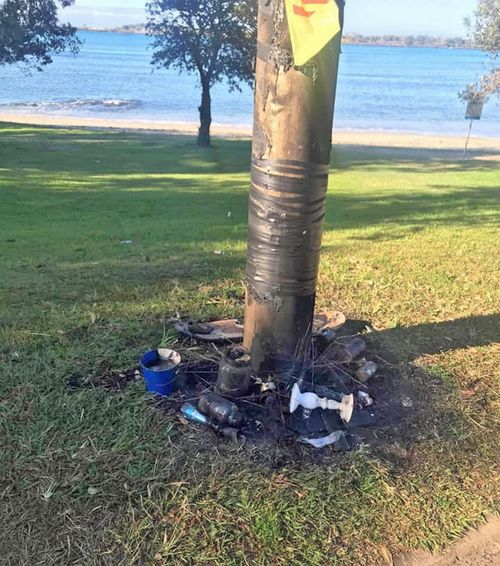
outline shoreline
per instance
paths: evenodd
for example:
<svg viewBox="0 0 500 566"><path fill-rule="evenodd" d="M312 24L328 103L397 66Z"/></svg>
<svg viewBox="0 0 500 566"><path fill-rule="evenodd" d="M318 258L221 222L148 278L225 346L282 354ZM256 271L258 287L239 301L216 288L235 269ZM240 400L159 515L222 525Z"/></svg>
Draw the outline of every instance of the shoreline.
<svg viewBox="0 0 500 566"><path fill-rule="evenodd" d="M196 135L198 128L197 122L139 120L115 119L29 114L16 114L0 113L0 125L4 123L26 125L66 128L146 132L171 135ZM465 136L439 134L383 131L368 131L334 130L333 141L335 145L379 146L398 148L464 150ZM252 126L213 123L211 127L211 134L216 137L222 137L236 139L250 139L252 134ZM489 152L488 158L500 160L500 138L481 137L471 136L470 147L471 153L478 150Z"/></svg>
<svg viewBox="0 0 500 566"><path fill-rule="evenodd" d="M367 37L362 34L352 33L346 33L342 39L342 45L345 46L349 45L375 47L387 47L406 48L411 49L415 48L436 49L461 49L482 51L479 47L473 44L453 45L445 45L446 40L452 41L458 38L434 36L428 36L429 40L435 39L439 42L434 44L430 43L419 44L403 42L414 36L400 35L401 41L399 42L392 40L385 40L383 36L374 36L379 38L380 42L363 38ZM139 35L149 37L144 24L133 24L128 30L126 27L108 28L77 27L77 32L106 33L112 33L124 35ZM469 41L465 38L461 38L464 42ZM359 40L360 36L363 39Z"/></svg>

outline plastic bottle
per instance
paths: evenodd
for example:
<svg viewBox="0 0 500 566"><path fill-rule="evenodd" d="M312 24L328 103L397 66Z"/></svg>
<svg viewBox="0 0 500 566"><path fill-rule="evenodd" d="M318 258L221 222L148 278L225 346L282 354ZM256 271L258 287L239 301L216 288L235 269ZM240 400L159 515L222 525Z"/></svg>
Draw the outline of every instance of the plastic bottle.
<svg viewBox="0 0 500 566"><path fill-rule="evenodd" d="M342 362L350 363L356 358L365 350L367 346L365 341L359 337L355 337L344 344L339 353L339 357Z"/></svg>

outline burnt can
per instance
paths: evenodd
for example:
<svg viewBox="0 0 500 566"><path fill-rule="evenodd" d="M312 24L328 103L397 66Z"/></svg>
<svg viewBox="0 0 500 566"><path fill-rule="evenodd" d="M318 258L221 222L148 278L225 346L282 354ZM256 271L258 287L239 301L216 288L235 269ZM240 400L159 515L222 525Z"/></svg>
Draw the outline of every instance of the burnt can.
<svg viewBox="0 0 500 566"><path fill-rule="evenodd" d="M365 341L359 337L355 337L344 344L341 348L339 354L339 360L346 363L350 363L362 353L366 349L367 345Z"/></svg>
<svg viewBox="0 0 500 566"><path fill-rule="evenodd" d="M356 376L360 381L365 382L367 381L377 373L378 367L376 363L372 361L368 361L361 366L356 372Z"/></svg>
<svg viewBox="0 0 500 566"><path fill-rule="evenodd" d="M212 392L206 392L199 398L198 407L201 412L209 416L220 424L226 424L232 427L238 427L242 425L244 420L243 416L236 404L223 397Z"/></svg>
<svg viewBox="0 0 500 566"><path fill-rule="evenodd" d="M235 346L228 349L223 356L219 365L218 376L215 391L220 394L232 397L239 397L247 394L250 387L251 379L251 360L249 352L244 348L240 346Z"/></svg>

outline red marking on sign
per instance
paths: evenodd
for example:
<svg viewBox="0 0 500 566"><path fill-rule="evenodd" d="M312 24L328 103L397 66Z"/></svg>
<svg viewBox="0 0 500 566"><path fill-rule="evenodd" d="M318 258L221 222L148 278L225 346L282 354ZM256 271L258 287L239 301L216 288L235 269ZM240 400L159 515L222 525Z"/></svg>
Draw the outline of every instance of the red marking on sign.
<svg viewBox="0 0 500 566"><path fill-rule="evenodd" d="M293 11L295 15L299 16L308 17L312 16L315 12L307 12L303 7L295 5L293 5Z"/></svg>
<svg viewBox="0 0 500 566"><path fill-rule="evenodd" d="M304 17L308 17L312 16L315 12L313 11L309 12L302 7L294 4L293 9L294 14L300 16ZM325 4L333 0L301 0L302 5Z"/></svg>

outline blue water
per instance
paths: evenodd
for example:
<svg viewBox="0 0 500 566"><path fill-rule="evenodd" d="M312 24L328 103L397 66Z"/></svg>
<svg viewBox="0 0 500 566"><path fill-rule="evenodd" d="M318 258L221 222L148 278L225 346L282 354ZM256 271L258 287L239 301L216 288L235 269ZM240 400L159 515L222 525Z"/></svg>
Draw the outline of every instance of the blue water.
<svg viewBox="0 0 500 566"><path fill-rule="evenodd" d="M169 70L152 70L150 60L152 52L146 36L100 32L81 32L80 36L84 41L81 51L76 57L66 54L55 57L54 62L43 71L27 75L15 67L0 67L0 113L32 113L137 120L197 121L200 95L196 77ZM447 134L465 134L467 126L464 117L464 104L456 95L468 83L473 82L487 69L485 53L474 50L460 50L355 46L343 46L340 69L335 128L345 130L381 130ZM244 85L242 93L229 91L225 84L215 86L213 93L213 117L215 123L246 125L252 122L252 91ZM500 104L492 99L485 107L482 120L473 126L475 135L500 136Z"/></svg>

